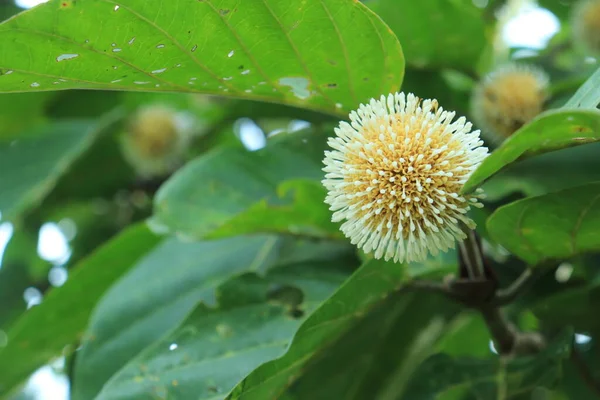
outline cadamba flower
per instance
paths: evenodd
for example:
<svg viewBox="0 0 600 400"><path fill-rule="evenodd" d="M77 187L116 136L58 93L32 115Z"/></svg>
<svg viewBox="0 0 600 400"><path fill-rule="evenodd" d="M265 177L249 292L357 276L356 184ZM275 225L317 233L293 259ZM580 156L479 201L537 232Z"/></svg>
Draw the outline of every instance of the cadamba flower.
<svg viewBox="0 0 600 400"><path fill-rule="evenodd" d="M437 254L440 250L445 251L454 246L455 239L465 239L462 224L471 229L476 225L466 214L471 206L482 206L478 201L480 190L474 195L461 195L460 191L470 175L487 155L488 151L479 137L479 131L471 131L472 124L462 117L453 122L454 112L444 111L435 100L420 100L412 94L395 93L363 105L349 115L351 123L341 122L335 130L336 136L329 139L328 144L334 150L325 152L325 178L322 182L328 191L325 201L331 206L334 222L344 221L340 229L353 243L368 253L373 252L375 258L393 259L397 262L422 261L428 253Z"/></svg>
<svg viewBox="0 0 600 400"><path fill-rule="evenodd" d="M475 88L471 102L473 118L478 126L482 129L484 136L494 142L501 142L542 112L545 100L547 99L548 77L542 70L532 66L517 64L508 64L500 67L486 76Z"/></svg>
<svg viewBox="0 0 600 400"><path fill-rule="evenodd" d="M168 173L177 167L189 142L191 122L187 116L163 105L149 105L139 109L131 120L127 131L122 140L122 146L125 158L137 171L143 177L150 177Z"/></svg>
<svg viewBox="0 0 600 400"><path fill-rule="evenodd" d="M580 0L573 9L573 13L571 19L571 24L573 28L573 33L575 41L580 44L592 53L596 55L600 54L600 0Z"/></svg>

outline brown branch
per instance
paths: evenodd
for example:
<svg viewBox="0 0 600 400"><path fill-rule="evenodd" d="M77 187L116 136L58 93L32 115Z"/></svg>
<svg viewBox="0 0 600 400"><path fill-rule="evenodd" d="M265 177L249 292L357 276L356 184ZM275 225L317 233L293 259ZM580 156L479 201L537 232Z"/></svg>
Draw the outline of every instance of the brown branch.
<svg viewBox="0 0 600 400"><path fill-rule="evenodd" d="M497 346L498 354L505 355L511 353L517 341L518 332L512 323L508 321L500 309L493 306L485 306L487 307L478 308Z"/></svg>

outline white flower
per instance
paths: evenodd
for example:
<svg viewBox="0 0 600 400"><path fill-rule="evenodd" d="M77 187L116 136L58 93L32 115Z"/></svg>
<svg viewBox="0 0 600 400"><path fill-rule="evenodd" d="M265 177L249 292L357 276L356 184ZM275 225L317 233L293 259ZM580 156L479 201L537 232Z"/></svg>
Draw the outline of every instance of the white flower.
<svg viewBox="0 0 600 400"><path fill-rule="evenodd" d="M474 121L481 129L485 138L497 143L501 142L542 112L545 100L547 99L549 79L546 73L540 69L530 65L510 63L499 67L487 75L482 80L475 88L472 99L471 104Z"/></svg>
<svg viewBox="0 0 600 400"><path fill-rule="evenodd" d="M428 253L437 254L454 246L455 239L464 239L463 224L471 230L476 225L466 214L471 205L480 206L476 195L461 195L460 191L468 178L488 153L479 137L479 131L470 132L472 125L463 116L452 123L455 113L446 111L439 107L436 100L420 100L412 94L395 93L363 105L350 114L351 123L343 122L335 129L336 137L330 138L328 144L334 150L325 152L325 178L322 182L329 192L325 201L333 212L333 222L344 221L340 229L353 243L368 253L373 252L375 258L393 259L397 262L422 261Z"/></svg>

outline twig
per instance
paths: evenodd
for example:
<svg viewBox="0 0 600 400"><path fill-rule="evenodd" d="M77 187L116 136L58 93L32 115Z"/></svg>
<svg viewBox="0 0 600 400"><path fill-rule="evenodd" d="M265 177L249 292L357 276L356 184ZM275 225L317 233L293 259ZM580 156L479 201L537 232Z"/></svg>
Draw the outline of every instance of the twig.
<svg viewBox="0 0 600 400"><path fill-rule="evenodd" d="M510 286L504 289L497 290L496 293L490 302L490 304L497 307L509 304L525 291L533 282L533 281L539 277L540 273L528 267Z"/></svg>

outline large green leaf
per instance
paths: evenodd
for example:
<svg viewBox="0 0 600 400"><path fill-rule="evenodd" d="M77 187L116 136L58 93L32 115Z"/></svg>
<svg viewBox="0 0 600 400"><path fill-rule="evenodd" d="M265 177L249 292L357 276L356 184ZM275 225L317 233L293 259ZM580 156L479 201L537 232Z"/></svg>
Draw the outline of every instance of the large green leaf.
<svg viewBox="0 0 600 400"><path fill-rule="evenodd" d="M393 292L400 290L399 294L392 296L397 301L405 306L411 303L414 295L399 289L413 276L436 272L448 272L448 268L452 268L452 262L448 263L447 258L440 257L421 264L413 264L408 268L404 265L371 260L364 265L331 297L306 320L298 331L287 353L280 358L264 364L255 370L232 391L232 399L258 400L275 398L287 388L294 379L300 376L311 359L341 338L347 341L353 327L360 326L368 331L369 316L364 316ZM402 307L394 308L394 300L383 301L383 309L394 309L398 318L401 318ZM367 355L371 344L372 338L363 336L361 344ZM386 312L375 311L376 315L385 316ZM416 328L413 333L418 334L419 328ZM403 300L403 294L410 296ZM393 368L394 373L401 372ZM407 338L414 337L407 333Z"/></svg>
<svg viewBox="0 0 600 400"><path fill-rule="evenodd" d="M262 280L252 276L246 276L227 284L219 289L218 307L212 309L201 305L175 330L160 340L127 365L105 385L97 399L133 399L150 398L157 393L166 397L205 399L224 398L232 388L256 367L283 354L297 329L305 318L342 283L347 274L332 268L331 263L318 263L311 262L275 269ZM291 310L289 304L273 299L271 294L276 287L285 288L291 293L296 288L298 299Z"/></svg>
<svg viewBox="0 0 600 400"><path fill-rule="evenodd" d="M517 131L489 156L484 161L464 185L463 192L470 192L480 185L487 179L516 160L530 157L536 155L600 140L600 110L555 110L540 114L537 118Z"/></svg>
<svg viewBox="0 0 600 400"><path fill-rule="evenodd" d="M65 347L77 341L81 336L86 326L93 307L109 286L134 264L139 258L155 245L160 239L149 231L145 226L135 226L125 231L119 236L101 248L74 268L64 286L50 290L40 305L34 307L26 312L7 332L8 342L7 347L0 347L0 395L5 394L28 376L32 372L55 356L59 356Z"/></svg>
<svg viewBox="0 0 600 400"><path fill-rule="evenodd" d="M535 302L532 309L536 316L543 321L545 326L556 328L563 326L573 326L579 332L596 332L600 330L600 320L589 316L595 314L600 306L600 280L597 278L594 282L578 287L571 288L543 298Z"/></svg>
<svg viewBox="0 0 600 400"><path fill-rule="evenodd" d="M426 360L415 375L407 392L406 398L413 400L422 400L435 398L445 392L460 388L472 398L481 399L512 399L519 395L527 395L522 398L531 398L531 392L538 387L552 388L562 377L562 363L569 358L573 334L571 330L567 329L554 339L546 349L537 355L503 360L495 356L480 359L463 357L454 357L443 353L437 354Z"/></svg>
<svg viewBox="0 0 600 400"><path fill-rule="evenodd" d="M482 14L482 10L469 1L439 0L425 0L421 1L407 0L373 0L365 3L373 10L379 14L395 33L402 44L407 64L420 68L427 67L450 67L471 71L475 71L477 64L488 41L492 36L492 30L487 30Z"/></svg>
<svg viewBox="0 0 600 400"><path fill-rule="evenodd" d="M214 242L183 242L176 238L168 238L146 255L121 279L106 293L95 309L76 361L73 399L92 399L108 378L142 350L181 322L199 301L213 306L216 288L231 277L249 271L262 271L274 261L280 240L273 236L239 237Z"/></svg>
<svg viewBox="0 0 600 400"><path fill-rule="evenodd" d="M327 136L311 131L277 135L265 148L255 152L234 148L217 149L204 155L189 163L163 185L155 198L155 209L153 222L178 233L197 238L205 237L210 235L223 236L242 232L261 231L291 232L321 236L338 236L337 226L331 223L331 216L324 202L325 193L318 182L323 177L321 161ZM308 179L314 182L284 182L299 179Z"/></svg>
<svg viewBox="0 0 600 400"><path fill-rule="evenodd" d="M497 209L488 220L487 225L488 232L493 239L511 252L531 264L536 264L548 260L558 260L571 257L582 253L600 250L600 183L597 182L568 189L555 193L520 200Z"/></svg>
<svg viewBox="0 0 600 400"><path fill-rule="evenodd" d="M344 335L312 357L302 374L286 391L291 398L302 399L326 400L336 398L351 400L373 399L382 400L393 400L402 398L407 386L419 364L434 351L436 342L448 327L447 322L456 312L458 307L447 299L439 295L412 292L402 290L389 296L383 303L368 311L366 315L354 322Z"/></svg>
<svg viewBox="0 0 600 400"><path fill-rule="evenodd" d="M93 398L109 378L147 347L181 323L200 302L211 308L217 304L215 297L218 289L225 281L248 272L264 273L268 267L313 258L331 259L345 254L348 248L346 244L314 243L286 239L273 236L239 236L225 240L187 243L174 238L165 240L162 244L144 257L132 270L108 291L95 310L83 346L76 359L73 396L75 400Z"/></svg>
<svg viewBox="0 0 600 400"><path fill-rule="evenodd" d="M60 176L66 172L72 162L87 148L91 145L101 131L93 122L83 121L61 122L36 128L36 132L31 137L20 139L10 143L0 144L0 171L4 171L0 176L0 209L3 219L12 219L19 213L41 201L54 185Z"/></svg>
<svg viewBox="0 0 600 400"><path fill-rule="evenodd" d="M197 92L284 103L338 114L353 108L371 98L398 89L402 81L404 61L399 41L379 18L359 2L350 0L311 0L295 4L285 0L240 1L234 0L125 0L121 1L53 0L45 4L23 13L0 25L0 40L4 43L0 68L0 92L13 92L81 88L92 89Z"/></svg>

